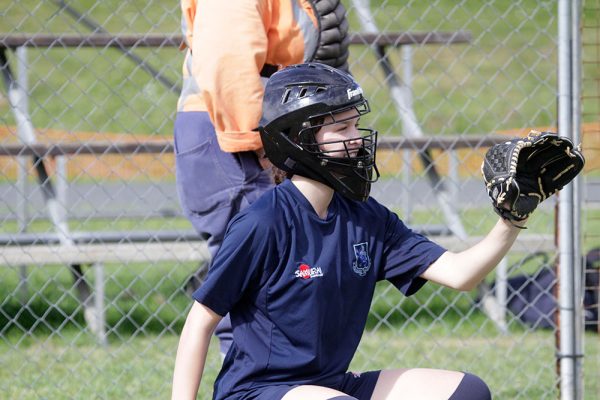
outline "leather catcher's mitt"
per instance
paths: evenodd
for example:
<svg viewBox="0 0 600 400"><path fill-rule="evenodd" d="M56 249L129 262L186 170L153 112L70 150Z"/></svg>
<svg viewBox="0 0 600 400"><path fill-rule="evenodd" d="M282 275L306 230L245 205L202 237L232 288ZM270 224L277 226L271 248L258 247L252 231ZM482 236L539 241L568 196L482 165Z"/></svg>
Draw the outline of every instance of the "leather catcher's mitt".
<svg viewBox="0 0 600 400"><path fill-rule="evenodd" d="M516 138L503 143L494 145L487 151L482 166L482 171L489 196L492 200L495 211L503 218L512 221L521 221L526 219L542 201L561 189L578 175L584 166L585 160L579 148L574 148L573 144L569 139L550 132L540 132L532 130L526 138Z"/></svg>

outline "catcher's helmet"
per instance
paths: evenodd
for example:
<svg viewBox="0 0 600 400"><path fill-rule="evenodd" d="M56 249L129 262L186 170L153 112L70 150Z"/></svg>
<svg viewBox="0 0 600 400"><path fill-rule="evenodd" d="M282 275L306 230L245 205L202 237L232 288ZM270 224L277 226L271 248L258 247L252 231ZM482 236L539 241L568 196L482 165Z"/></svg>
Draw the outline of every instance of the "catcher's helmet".
<svg viewBox="0 0 600 400"><path fill-rule="evenodd" d="M323 126L341 122L335 115L354 109L351 119L370 112L367 100L363 98L362 90L352 76L340 70L318 63L309 63L290 66L272 75L266 85L263 103L263 112L259 128L266 155L274 165L290 174L298 174L321 182L338 191L350 199L364 201L368 198L371 184L380 177L375 162L377 132L370 129L359 128L361 144L357 151L350 152L348 142L355 139L350 138L338 141L346 151L338 152L325 151L318 145L314 134Z"/></svg>

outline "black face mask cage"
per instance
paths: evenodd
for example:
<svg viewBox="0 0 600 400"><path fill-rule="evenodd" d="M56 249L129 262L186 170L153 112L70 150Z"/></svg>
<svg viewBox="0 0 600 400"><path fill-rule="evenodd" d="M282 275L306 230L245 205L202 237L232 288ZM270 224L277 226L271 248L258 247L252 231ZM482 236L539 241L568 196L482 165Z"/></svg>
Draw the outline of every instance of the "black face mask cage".
<svg viewBox="0 0 600 400"><path fill-rule="evenodd" d="M327 125L343 122L366 114L370 112L370 107L367 100L363 99L360 103L355 104L345 107L334 110L326 113L315 115L310 117L308 122L309 126L307 127L318 128ZM339 115L350 110L355 110L357 114L344 119L339 119ZM328 117L332 118L332 122L325 124L323 122L327 116Z"/></svg>
<svg viewBox="0 0 600 400"><path fill-rule="evenodd" d="M296 138L295 142L302 147L308 152L312 154L322 154L322 152L318 149L315 135L322 127L344 122L361 116L370 112L370 108L366 99L361 102L350 106L325 113L312 116L308 118L308 121L303 122L302 126L296 135L294 135ZM351 110L355 110L357 114L342 119L338 118L340 114ZM329 144L339 142L339 141L322 142L321 144ZM331 120L331 122L323 123L328 116ZM348 142L354 140L349 138Z"/></svg>
<svg viewBox="0 0 600 400"><path fill-rule="evenodd" d="M334 111L310 117L298 134L298 144L308 153L313 155L320 160L322 166L329 166L333 172L343 175L353 174L367 182L372 183L378 181L379 173L376 164L377 131L367 128L357 128L361 135L357 138L338 140L317 143L315 135L322 127L354 119L370 112L370 108L366 99L362 102L345 108L341 108ZM337 150L322 150L321 145L341 144ZM356 114L340 119L338 115L350 110L355 110ZM323 123L328 116L331 122ZM360 140L360 145L356 145L356 140Z"/></svg>

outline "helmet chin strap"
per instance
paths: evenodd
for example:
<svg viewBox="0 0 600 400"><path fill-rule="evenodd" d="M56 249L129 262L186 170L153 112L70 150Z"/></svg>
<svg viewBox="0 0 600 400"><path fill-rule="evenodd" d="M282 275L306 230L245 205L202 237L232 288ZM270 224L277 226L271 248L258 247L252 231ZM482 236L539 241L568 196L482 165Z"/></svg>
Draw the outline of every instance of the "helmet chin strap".
<svg viewBox="0 0 600 400"><path fill-rule="evenodd" d="M288 167L297 174L327 185L335 191L352 200L359 201L366 201L369 197L372 179L366 179L354 170L354 176L350 176L339 173L335 171L329 171L328 176L323 174L323 171L313 171L309 166L298 163L294 160L288 157L284 163ZM376 176L379 177L379 173L375 165L373 166Z"/></svg>

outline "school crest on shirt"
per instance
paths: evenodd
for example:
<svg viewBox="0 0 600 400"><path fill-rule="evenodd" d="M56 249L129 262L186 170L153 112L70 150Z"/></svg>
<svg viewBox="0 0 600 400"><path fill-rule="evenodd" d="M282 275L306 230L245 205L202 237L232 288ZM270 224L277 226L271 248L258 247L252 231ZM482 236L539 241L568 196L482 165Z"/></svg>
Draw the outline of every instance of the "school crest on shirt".
<svg viewBox="0 0 600 400"><path fill-rule="evenodd" d="M371 261L369 257L368 250L368 242L362 242L364 243L354 244L353 247L355 258L353 265L353 271L360 276L364 276L369 270L371 266Z"/></svg>

